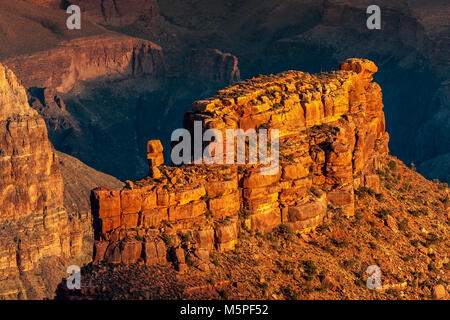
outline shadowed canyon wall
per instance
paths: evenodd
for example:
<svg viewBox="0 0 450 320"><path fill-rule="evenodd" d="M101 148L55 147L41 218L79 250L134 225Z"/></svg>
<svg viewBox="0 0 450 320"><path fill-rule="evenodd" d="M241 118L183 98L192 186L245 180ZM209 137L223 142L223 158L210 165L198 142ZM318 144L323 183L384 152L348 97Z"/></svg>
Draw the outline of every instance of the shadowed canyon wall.
<svg viewBox="0 0 450 320"><path fill-rule="evenodd" d="M143 93L130 94L135 84L124 89L109 83L99 88L75 91L71 97L64 97L68 110L80 123L72 125L81 130L69 132L63 128L51 138L57 148L80 158L96 168L122 178L137 178L145 173L145 141L152 137L164 138L174 129L181 126L171 115L187 112L191 101L208 96L229 82L218 84L217 79L234 79L233 58L225 59L212 48L217 48L222 52L229 52L239 59L239 72L246 78L259 74L276 73L290 69L316 72L329 69L348 56L368 57L382 68L375 79L383 87L388 130L391 135L391 152L407 163L414 162L420 172L431 178L448 179L447 163L449 152L446 133L449 125L448 86L449 59L448 8L444 0L391 2L382 0L379 5L382 11L382 30L368 30L366 9L370 2L365 0L352 1L338 0L316 1L311 0L213 1L170 1L119 1L75 1L84 7L84 22L92 21L118 32L145 39L161 45L166 57L167 72L163 80L149 83ZM47 17L42 24L48 26L67 36L58 23L50 23ZM123 122L117 123L100 110L121 115ZM116 158L120 145L132 157ZM114 129L104 136L98 134L113 123ZM104 159L97 161L88 155L95 153L101 154ZM100 32L87 26L83 26L83 33ZM116 74L116 70L102 68L103 72ZM87 114L99 121L87 121ZM153 114L161 114L161 119L155 120ZM60 10L61 21L67 15ZM112 92L116 93L113 99L108 99ZM169 146L164 143L166 153ZM120 138L128 133L127 139ZM96 148L85 148L92 145Z"/></svg>

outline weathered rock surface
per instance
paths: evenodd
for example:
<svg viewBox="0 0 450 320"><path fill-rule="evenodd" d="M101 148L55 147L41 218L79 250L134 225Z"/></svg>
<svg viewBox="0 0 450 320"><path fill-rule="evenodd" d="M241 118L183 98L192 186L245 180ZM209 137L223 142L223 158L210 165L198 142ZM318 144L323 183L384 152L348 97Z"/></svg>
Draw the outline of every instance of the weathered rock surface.
<svg viewBox="0 0 450 320"><path fill-rule="evenodd" d="M61 9L63 8L64 0L24 0L27 2L31 3L35 5L44 7L49 8L57 9Z"/></svg>
<svg viewBox="0 0 450 320"><path fill-rule="evenodd" d="M68 15L65 10L55 9L50 0L44 4L42 0L43 5L47 4L53 8L43 7L38 5L38 0L30 1L2 0L0 3L0 14L2 18L0 21L0 27L2 31L0 35L0 42L9 44L0 47L0 61L20 55L33 53L57 48L60 43L74 39L87 37L104 34L115 34L91 22L86 19L82 19L82 26L81 30L69 30L66 23Z"/></svg>
<svg viewBox="0 0 450 320"><path fill-rule="evenodd" d="M189 267L186 273L176 273L171 265L144 265L141 259L130 265L118 265L100 264L82 273L82 289L77 292L66 290L63 282L58 297L64 299L222 299L226 298L235 300L268 299L282 300L286 299L315 300L329 299L408 300L448 299L448 256L449 212L448 190L444 184L429 181L394 157L389 156L378 171L380 181L380 194L375 194L365 189L358 189L355 201L355 217L344 218L337 209L328 209L328 214L334 213L334 217L312 232L298 235L284 225L269 234L254 233L241 228L235 250L219 253L215 250L201 248L188 252L169 250L170 254L178 253L179 262L183 259ZM366 283L370 276L366 271L369 266L377 264L382 271L382 290L367 290ZM386 225L387 216L392 217L399 226L397 233ZM215 235L204 231L200 239L207 239Z"/></svg>
<svg viewBox="0 0 450 320"><path fill-rule="evenodd" d="M230 53L224 53L216 49L192 49L187 55L185 63L185 72L188 78L195 80L209 81L211 82L232 84L236 82L240 81L240 71L238 67L238 58Z"/></svg>
<svg viewBox="0 0 450 320"><path fill-rule="evenodd" d="M354 215L355 188L379 189L379 181L376 171L388 154L388 136L385 129L381 88L371 80L377 68L372 61L360 59L348 59L340 66L341 70L313 75L296 71L288 71L278 75L260 76L219 91L216 96L193 104L193 110L185 115L184 126L193 133L193 121L201 121L204 129L211 128L219 130L225 135L225 130L240 128L244 130L266 128L279 130L280 146L280 166L271 174L263 175L264 164L235 165L205 164L171 167L163 165L162 148L160 141L149 141L147 150L150 168L150 176L127 185L123 190L114 190L104 187L92 191L93 212L97 225L96 237L99 249L94 261L129 262L129 247L117 244L133 240L145 242L156 237L164 239L167 246L175 249L175 264L180 266L180 246L189 256L202 248L208 250L214 247L221 252L234 249L240 228L246 227L255 232L268 232L283 223L298 233L312 230L328 218L329 208L339 209L342 215ZM140 255L132 249L133 262Z"/></svg>
<svg viewBox="0 0 450 320"><path fill-rule="evenodd" d="M68 3L78 5L85 14L93 21L100 24L105 24L113 26L125 26L136 22L136 20L144 18L151 18L159 15L159 8L156 0L93 0L69 0Z"/></svg>
<svg viewBox="0 0 450 320"><path fill-rule="evenodd" d="M0 158L2 163L0 167L0 230L1 234L0 255L0 295L4 298L36 298L48 296L52 289L43 285L35 287L29 283L46 281L41 278L30 275L39 265L54 257L65 259L74 258L81 253L82 239L82 231L78 225L69 225L69 217L63 204L63 182L58 164L58 159L48 138L45 123L35 110L28 106L26 92L10 69L0 66ZM60 262L60 270L55 270L56 274L64 273L63 264Z"/></svg>
<svg viewBox="0 0 450 320"><path fill-rule="evenodd" d="M10 69L0 65L0 236L0 299L8 298L35 299L53 297L55 288L65 274L68 263L82 265L90 261L92 256L93 236L89 197L90 190L100 184L106 184L112 187L121 187L120 181L95 171L70 156L55 152L48 138L45 122L39 114L28 105L26 92Z"/></svg>
<svg viewBox="0 0 450 320"><path fill-rule="evenodd" d="M122 80L132 77L150 75L160 75L164 70L164 65L161 48L157 45L149 41L118 35L104 35L73 40L60 44L58 48L51 50L13 58L3 61L17 76L25 87L51 88L59 92L68 92L78 83L82 81L96 81Z"/></svg>

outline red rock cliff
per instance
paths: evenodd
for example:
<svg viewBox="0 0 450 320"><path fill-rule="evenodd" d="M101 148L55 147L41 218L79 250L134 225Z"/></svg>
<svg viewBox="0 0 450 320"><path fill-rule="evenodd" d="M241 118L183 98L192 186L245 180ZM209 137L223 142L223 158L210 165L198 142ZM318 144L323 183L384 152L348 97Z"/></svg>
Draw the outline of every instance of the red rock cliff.
<svg viewBox="0 0 450 320"><path fill-rule="evenodd" d="M79 5L84 13L93 21L100 24L105 24L113 26L122 26L131 24L137 20L144 17L147 18L151 18L159 15L159 8L156 0L87 0L69 0L68 2L71 4Z"/></svg>
<svg viewBox="0 0 450 320"><path fill-rule="evenodd" d="M204 128L214 128L224 132L227 128L257 129L264 128L280 130L280 168L271 175L261 175L262 165L191 165L179 167L162 166L162 147L158 141L150 141L148 147L148 157L151 170L149 177L129 184L123 190L97 189L93 191L92 200L97 223L96 261L133 263L143 258L149 265L164 262L167 250L180 271L186 270L185 253L189 252L202 259L208 256L207 252L214 247L220 251L233 250L240 227L266 233L283 223L298 232L305 232L318 226L334 212L347 215L354 215L354 190L363 186L378 190L380 178L374 173L388 153L388 135L385 128L381 89L371 78L378 68L369 60L349 59L340 66L341 70L313 75L296 71L290 71L275 75L253 78L218 92L217 96L193 103L193 110L185 115L185 128L192 129L193 120L202 121Z"/></svg>
<svg viewBox="0 0 450 320"><path fill-rule="evenodd" d="M97 36L84 38L61 43L58 48L47 51L16 57L3 61L17 76L25 87L53 88L60 92L69 92L78 81L90 81L101 80L101 81L126 79L132 77L149 75L156 76L161 74L165 70L161 47L149 41L118 35L116 36Z"/></svg>
<svg viewBox="0 0 450 320"><path fill-rule="evenodd" d="M55 284L60 281L59 275L65 275L64 260L69 258L73 261L81 253L82 239L82 231L75 220L69 224L69 216L63 206L63 181L59 170L58 159L48 138L44 120L28 105L26 91L19 83L12 71L0 65L0 232L0 298L40 298L52 296L54 288L48 283ZM51 271L42 276L36 276L46 265Z"/></svg>

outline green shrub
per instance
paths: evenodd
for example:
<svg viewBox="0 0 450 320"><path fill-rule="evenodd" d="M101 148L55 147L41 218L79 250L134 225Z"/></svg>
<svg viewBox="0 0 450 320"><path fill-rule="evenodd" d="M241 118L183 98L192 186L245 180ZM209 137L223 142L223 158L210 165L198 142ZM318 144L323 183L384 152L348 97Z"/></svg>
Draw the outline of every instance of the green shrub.
<svg viewBox="0 0 450 320"><path fill-rule="evenodd" d="M288 286L281 289L282 294L283 294L287 301L288 300L297 300L301 297L300 296L299 292L293 289L291 285L288 285Z"/></svg>
<svg viewBox="0 0 450 320"><path fill-rule="evenodd" d="M373 189L366 187L361 187L356 190L356 193L359 198L364 198L366 195L373 196L375 195L375 193Z"/></svg>
<svg viewBox="0 0 450 320"><path fill-rule="evenodd" d="M302 263L301 263L306 274L310 276L312 276L316 274L317 272L317 268L314 262L315 261L309 260L304 260L306 261L302 261Z"/></svg>
<svg viewBox="0 0 450 320"><path fill-rule="evenodd" d="M398 229L401 231L407 231L408 229L408 219L406 218L402 219L398 224Z"/></svg>
<svg viewBox="0 0 450 320"><path fill-rule="evenodd" d="M243 219L247 219L249 216L249 214L245 209L241 208L239 214L239 216Z"/></svg>
<svg viewBox="0 0 450 320"><path fill-rule="evenodd" d="M162 239L166 245L168 247L172 246L172 239L168 236L170 235L164 234L162 235Z"/></svg>
<svg viewBox="0 0 450 320"><path fill-rule="evenodd" d="M388 164L389 169L393 171L395 171L397 167L397 163L393 160L390 160Z"/></svg>

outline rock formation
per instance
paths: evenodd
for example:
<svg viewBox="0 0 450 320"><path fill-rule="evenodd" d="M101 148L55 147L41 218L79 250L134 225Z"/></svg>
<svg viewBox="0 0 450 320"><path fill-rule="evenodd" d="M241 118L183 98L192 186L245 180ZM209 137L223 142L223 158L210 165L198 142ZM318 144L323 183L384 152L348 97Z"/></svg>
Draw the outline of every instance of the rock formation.
<svg viewBox="0 0 450 320"><path fill-rule="evenodd" d="M212 128L223 132L227 129L279 129L280 147L280 167L271 175L261 175L264 165L188 165L177 167L161 165L161 143L150 140L148 150L151 175L134 183L130 182L121 191L102 187L92 191L93 212L97 225L95 262L132 263L142 258L149 266L163 261L161 251L168 251L179 271L186 271L185 254L192 255L201 259L214 247L220 252L231 250L236 246L239 229L244 228L264 233L284 223L299 233L314 229L329 217L329 208L339 208L342 215L354 215L354 190L361 187L379 190L379 176L375 173L388 153L388 135L385 128L381 89L371 78L378 68L370 60L348 59L340 66L341 70L313 75L296 71L290 71L275 75L254 78L220 91L212 98L195 102L192 111L187 113L184 119L185 127L192 131L193 121L201 121L205 129Z"/></svg>
<svg viewBox="0 0 450 320"><path fill-rule="evenodd" d="M0 299L39 299L53 297L56 286L66 274L66 267L70 264L82 265L90 261L92 256L93 236L89 197L90 190L99 185L108 185L112 187L119 187L123 184L116 179L98 172L67 155L55 151L48 138L45 122L39 114L28 105L26 92L10 69L0 65L0 237ZM47 91L45 101L50 100L55 96Z"/></svg>
<svg viewBox="0 0 450 320"><path fill-rule="evenodd" d="M58 48L29 55L16 57L3 61L17 76L25 87L51 88L59 92L69 92L79 81L95 81L122 80L132 77L150 75L160 75L164 70L164 63L160 47L152 42L118 35L98 36L74 40L60 44Z"/></svg>
<svg viewBox="0 0 450 320"><path fill-rule="evenodd" d="M35 5L44 7L49 8L58 9L62 9L64 5L65 1L63 0L24 0Z"/></svg>
<svg viewBox="0 0 450 320"><path fill-rule="evenodd" d="M100 24L104 24L112 26L123 26L131 24L142 18L151 18L159 15L159 8L156 0L94 0L96 1L88 0L69 0L68 3L78 5L85 14L93 21Z"/></svg>
<svg viewBox="0 0 450 320"><path fill-rule="evenodd" d="M220 83L231 84L240 81L240 71L238 67L238 58L228 53L223 53L216 49L192 49L188 54L186 58L185 66L187 77L191 79Z"/></svg>
<svg viewBox="0 0 450 320"><path fill-rule="evenodd" d="M21 86L11 70L0 65L0 152L1 156L0 177L0 230L1 234L0 255L0 295L4 298L12 297L33 298L48 296L50 288L45 288L45 280L30 275L47 260L56 257L63 259L75 258L81 254L82 240L82 230L74 223L69 225L69 216L64 208L63 199L63 183L58 164L58 159L48 138L45 123L35 110L29 107L25 89ZM61 264L61 270L55 270L55 276L65 272Z"/></svg>

